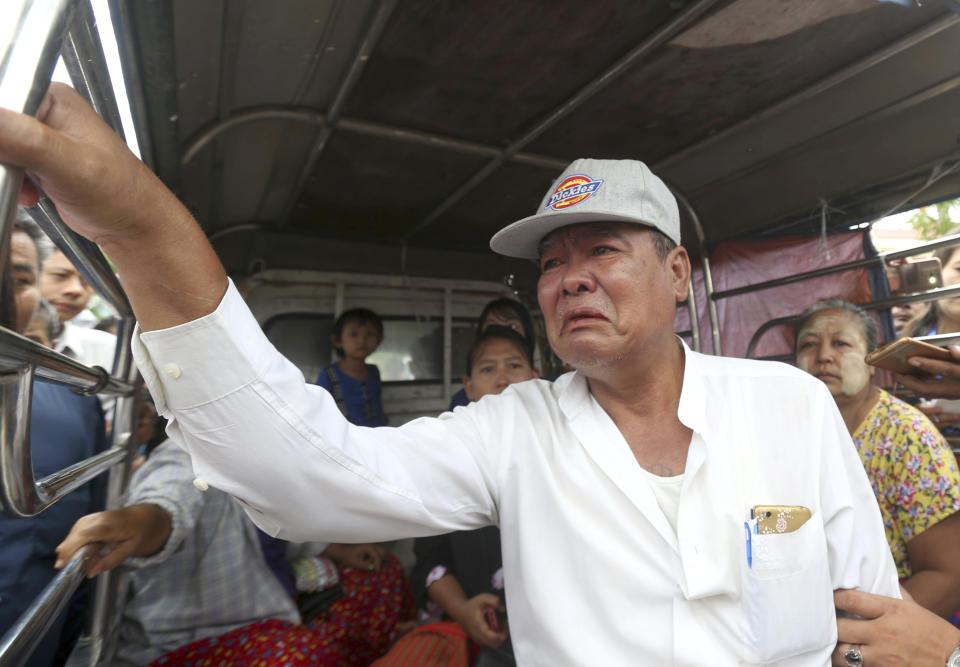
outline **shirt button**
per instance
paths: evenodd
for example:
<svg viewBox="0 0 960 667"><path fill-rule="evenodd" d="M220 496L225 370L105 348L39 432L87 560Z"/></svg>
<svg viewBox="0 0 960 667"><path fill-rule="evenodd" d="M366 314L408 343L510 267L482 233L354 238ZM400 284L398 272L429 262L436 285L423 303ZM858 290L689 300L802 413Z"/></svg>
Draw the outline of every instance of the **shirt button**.
<svg viewBox="0 0 960 667"><path fill-rule="evenodd" d="M163 371L166 375L173 379L177 379L181 376L182 372L180 368L177 364L170 362L164 364Z"/></svg>
<svg viewBox="0 0 960 667"><path fill-rule="evenodd" d="M198 491L204 492L208 490L209 486L207 482L198 477L193 480L193 484Z"/></svg>

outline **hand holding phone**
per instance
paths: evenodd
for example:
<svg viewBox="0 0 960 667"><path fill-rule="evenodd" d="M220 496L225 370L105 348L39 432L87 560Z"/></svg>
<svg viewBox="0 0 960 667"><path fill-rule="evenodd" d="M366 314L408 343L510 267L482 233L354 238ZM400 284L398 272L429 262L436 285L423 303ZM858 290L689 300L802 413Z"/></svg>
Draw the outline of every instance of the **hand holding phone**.
<svg viewBox="0 0 960 667"><path fill-rule="evenodd" d="M924 357L944 361L948 361L952 359L950 352L944 348L910 338L901 338L871 352L864 358L867 364L905 375L918 374L918 369L910 364L908 360L912 357Z"/></svg>

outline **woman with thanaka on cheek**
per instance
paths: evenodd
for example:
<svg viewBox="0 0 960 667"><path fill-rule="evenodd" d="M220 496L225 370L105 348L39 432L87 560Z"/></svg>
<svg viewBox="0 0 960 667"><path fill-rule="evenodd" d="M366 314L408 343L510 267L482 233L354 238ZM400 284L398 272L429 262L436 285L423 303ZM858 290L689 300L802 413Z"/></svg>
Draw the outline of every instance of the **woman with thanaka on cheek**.
<svg viewBox="0 0 960 667"><path fill-rule="evenodd" d="M417 562L411 578L419 606L424 607L430 616L439 616L456 624L463 633L459 641L465 644L467 638L491 654L488 658L493 664L514 665L505 619L504 592L499 528L491 526L482 529L417 539L415 543ZM467 375L463 378L464 388L471 401L477 401L490 394L499 394L511 384L537 378L539 373L533 369L530 347L517 330L494 325L486 328L472 346L467 359ZM416 636L411 636L407 642L419 641Z"/></svg>
<svg viewBox="0 0 960 667"><path fill-rule="evenodd" d="M863 359L877 344L877 326L865 311L849 303L836 300L816 304L807 309L797 328L796 361L799 367L823 381L832 395L857 449L878 500L888 543L903 586L917 602L943 617L951 617L960 606L960 564L951 556L960 546L960 472L950 449L932 423L918 410L872 384L874 369Z"/></svg>

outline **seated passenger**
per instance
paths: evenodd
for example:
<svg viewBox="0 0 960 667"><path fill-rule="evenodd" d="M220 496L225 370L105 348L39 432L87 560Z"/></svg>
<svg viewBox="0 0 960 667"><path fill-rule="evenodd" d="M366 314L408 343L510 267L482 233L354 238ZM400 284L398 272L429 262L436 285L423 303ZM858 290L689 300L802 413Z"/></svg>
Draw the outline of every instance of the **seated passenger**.
<svg viewBox="0 0 960 667"><path fill-rule="evenodd" d="M195 483L188 454L170 439L157 447L134 477L125 508L88 515L77 521L67 538L57 548L59 568L78 549L87 543L104 542L112 548L89 565L88 577L124 564L131 569L127 588L120 601L116 648L111 665L181 664L217 655L216 664L249 664L243 660L261 659L263 665L305 664L338 666L367 664L386 651L398 622L413 615L412 600L400 566L388 556L377 573L361 572L341 580L345 597L330 604L325 614L302 626L296 601L268 566L254 525L230 496L213 488L202 492ZM244 642L242 638L256 638L257 642ZM301 662L293 661L299 651Z"/></svg>
<svg viewBox="0 0 960 667"><path fill-rule="evenodd" d="M316 384L326 389L335 398L338 408L350 422L363 426L382 426L388 423L382 407L380 374L377 366L366 363L366 358L376 351L383 339L383 324L381 318L373 312L363 307L342 312L335 322L330 336L334 349L341 360L326 367L318 376Z"/></svg>
<svg viewBox="0 0 960 667"><path fill-rule="evenodd" d="M888 542L903 585L917 602L944 617L950 617L960 606L960 561L955 556L960 545L960 475L955 458L938 431L922 413L871 383L874 368L865 363L864 356L876 347L877 331L875 322L864 310L846 302L834 300L816 304L807 309L797 327L796 358L799 367L821 379L831 392L856 446L879 503Z"/></svg>
<svg viewBox="0 0 960 667"><path fill-rule="evenodd" d="M484 308L479 318L476 333L478 337L490 326L502 326L513 330L523 337L528 348L532 366L533 353L535 345L535 332L532 319L528 310L521 302L504 297L489 302ZM448 410L453 410L456 406L467 405L470 400L464 387L453 395Z"/></svg>
<svg viewBox="0 0 960 667"><path fill-rule="evenodd" d="M485 528L417 539L414 546L417 559L412 578L419 604L435 614L458 623L471 641L485 648L486 658L491 664L515 664L506 626L492 628L487 618L490 611L505 612L501 548L498 527L490 526ZM486 328L473 345L467 359L467 374L462 381L470 401L476 401L489 394L499 394L510 384L535 378L539 375L532 367L531 345L517 330L494 325Z"/></svg>

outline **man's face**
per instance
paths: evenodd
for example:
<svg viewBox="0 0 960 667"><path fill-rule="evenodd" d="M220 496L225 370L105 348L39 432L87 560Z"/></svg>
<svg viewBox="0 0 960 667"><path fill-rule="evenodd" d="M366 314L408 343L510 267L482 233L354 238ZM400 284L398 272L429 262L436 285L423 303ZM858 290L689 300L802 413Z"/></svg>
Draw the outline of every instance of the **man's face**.
<svg viewBox="0 0 960 667"><path fill-rule="evenodd" d="M36 246L32 239L24 232L15 230L11 236L11 252L10 259L12 270L12 279L14 283L15 319L14 326L18 333L24 331L36 310L40 295L37 287L39 266Z"/></svg>
<svg viewBox="0 0 960 667"><path fill-rule="evenodd" d="M863 391L869 383L874 369L865 362L864 358L867 353L867 345L862 325L854 315L844 310L825 310L812 317L797 334L797 364L799 368L815 376L825 383L835 399L851 398Z"/></svg>
<svg viewBox="0 0 960 667"><path fill-rule="evenodd" d="M653 232L638 224L597 222L574 225L560 229L547 236L541 244L538 298L544 316L548 338L557 356L574 367L582 369L630 362L646 351L658 349L657 345L672 339L676 302L686 297L690 263L683 247L675 248L662 262L655 249Z"/></svg>
<svg viewBox="0 0 960 667"><path fill-rule="evenodd" d="M491 338L476 353L470 376L463 378L465 392L471 401L476 401L488 394L498 394L511 384L535 378L537 374L516 342L502 338Z"/></svg>
<svg viewBox="0 0 960 667"><path fill-rule="evenodd" d="M61 323L71 319L84 309L92 296L93 290L73 265L61 251L57 250L50 257L43 266L40 282L41 295L55 307Z"/></svg>

